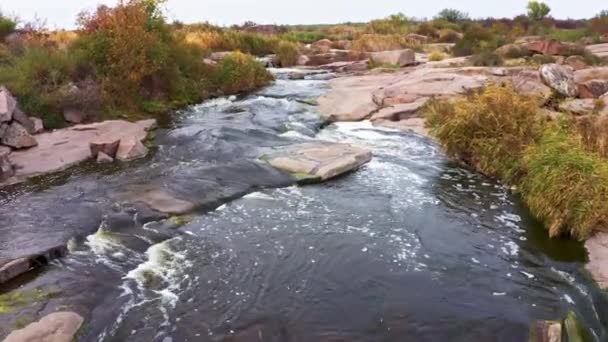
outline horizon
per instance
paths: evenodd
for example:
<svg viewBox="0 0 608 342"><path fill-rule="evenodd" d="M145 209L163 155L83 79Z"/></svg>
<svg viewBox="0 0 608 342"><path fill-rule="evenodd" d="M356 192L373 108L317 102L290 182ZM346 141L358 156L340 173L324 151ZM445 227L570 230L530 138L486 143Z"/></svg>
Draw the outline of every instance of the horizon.
<svg viewBox="0 0 608 342"><path fill-rule="evenodd" d="M289 4L272 0L254 3L249 0L207 0L205 4L198 3L194 0L170 0L163 6L168 20L176 20L187 24L205 22L223 26L227 26L251 21L261 24L294 25L312 25L335 24L349 22L366 22L400 12L410 17L421 19L429 19L445 8L454 8L467 13L474 19L493 18L509 18L525 13L528 0L520 0L496 4L477 0L463 0L457 6L446 0L431 0L417 6L416 10L408 10L408 4L395 4L388 0L381 0L373 4L352 4L344 0L337 0L330 3L324 3L319 0L311 0L305 4ZM74 29L76 25L76 17L79 12L93 9L100 4L114 5L117 0L64 0L60 9L52 3L39 3L39 0L20 0L0 6L0 10L7 15L16 16L23 22L42 20L50 29ZM565 0L546 1L551 8L551 16L558 19L588 19L598 14L601 10L608 9L608 3L603 6L600 0L581 0L575 5Z"/></svg>

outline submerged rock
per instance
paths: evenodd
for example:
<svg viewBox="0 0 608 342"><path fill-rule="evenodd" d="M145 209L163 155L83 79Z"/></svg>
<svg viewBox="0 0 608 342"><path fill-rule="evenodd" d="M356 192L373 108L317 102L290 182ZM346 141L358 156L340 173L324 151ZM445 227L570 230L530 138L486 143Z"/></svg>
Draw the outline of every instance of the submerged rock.
<svg viewBox="0 0 608 342"><path fill-rule="evenodd" d="M72 342L74 339L84 320L80 315L72 312L55 312L43 317L40 321L30 324L22 329L14 331L5 338L4 342Z"/></svg>
<svg viewBox="0 0 608 342"><path fill-rule="evenodd" d="M326 143L307 143L289 146L264 158L270 165L280 170L290 173L301 181L323 181L340 175L358 168L371 160L372 156L371 152L365 149L346 144Z"/></svg>
<svg viewBox="0 0 608 342"><path fill-rule="evenodd" d="M562 95L569 97L575 97L578 95L578 91L572 70L557 64L547 64L540 67L540 76L544 83Z"/></svg>
<svg viewBox="0 0 608 342"><path fill-rule="evenodd" d="M529 342L562 342L562 324L557 321L535 321L530 327Z"/></svg>

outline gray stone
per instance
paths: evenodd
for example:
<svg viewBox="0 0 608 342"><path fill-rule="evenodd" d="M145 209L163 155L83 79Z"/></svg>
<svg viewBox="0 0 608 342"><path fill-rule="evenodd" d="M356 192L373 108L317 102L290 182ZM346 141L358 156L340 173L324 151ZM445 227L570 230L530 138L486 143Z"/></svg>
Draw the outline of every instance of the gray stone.
<svg viewBox="0 0 608 342"><path fill-rule="evenodd" d="M602 290L608 290L608 232L597 232L586 240L585 244L588 254L589 260L585 267Z"/></svg>
<svg viewBox="0 0 608 342"><path fill-rule="evenodd" d="M116 159L125 162L130 161L142 158L146 156L148 152L148 150L143 144L140 140L133 137L129 137L124 139L121 139L120 144L116 153Z"/></svg>
<svg viewBox="0 0 608 342"><path fill-rule="evenodd" d="M5 338L4 342L72 342L74 339L84 320L80 315L72 312L55 312L43 317L40 321L30 324L22 329L14 331Z"/></svg>
<svg viewBox="0 0 608 342"><path fill-rule="evenodd" d="M6 131L1 140L2 144L18 149L27 148L37 146L37 142L23 126L15 121L13 121L8 127Z"/></svg>
<svg viewBox="0 0 608 342"><path fill-rule="evenodd" d="M12 120L13 113L17 106L17 101L12 95L6 87L0 85L0 123L4 122L8 122Z"/></svg>
<svg viewBox="0 0 608 342"><path fill-rule="evenodd" d="M371 61L378 64L395 65L402 67L416 64L415 53L412 49L404 49L402 50L397 50L376 52L372 52L370 58Z"/></svg>
<svg viewBox="0 0 608 342"><path fill-rule="evenodd" d="M30 119L33 123L34 125L33 134L35 134L42 133L44 130L44 125L42 119L35 117L30 117Z"/></svg>
<svg viewBox="0 0 608 342"><path fill-rule="evenodd" d="M102 164L112 163L114 160L112 157L101 151L99 151L97 157L97 163Z"/></svg>
<svg viewBox="0 0 608 342"><path fill-rule="evenodd" d="M604 115L608 114L608 102L603 106L598 106L598 101L602 100L590 99L571 99L561 102L559 106L560 111L564 112L568 112L577 115L597 114Z"/></svg>
<svg viewBox="0 0 608 342"><path fill-rule="evenodd" d="M576 97L578 94L578 89L574 80L574 76L572 70L566 67L555 64L546 64L541 66L539 71L541 78L545 84L564 96L571 97Z"/></svg>
<svg viewBox="0 0 608 342"><path fill-rule="evenodd" d="M9 156L12 150L8 147L0 145L0 181L3 181L13 176L14 174L14 169L10 161Z"/></svg>
<svg viewBox="0 0 608 342"><path fill-rule="evenodd" d="M66 109L65 109L63 114L64 118L64 120L70 123L79 124L84 122L87 120L88 116L84 111L77 109L72 108L68 108Z"/></svg>
<svg viewBox="0 0 608 342"><path fill-rule="evenodd" d="M13 120L19 123L26 129L28 133L33 134L35 134L35 130L34 123L26 114L17 107L14 111L13 114Z"/></svg>
<svg viewBox="0 0 608 342"><path fill-rule="evenodd" d="M300 180L306 180L323 181L340 175L353 170L370 161L372 157L371 152L367 150L347 144L329 143L303 143L305 144L294 145L286 147L281 150L264 157L270 165L277 169L290 173Z"/></svg>

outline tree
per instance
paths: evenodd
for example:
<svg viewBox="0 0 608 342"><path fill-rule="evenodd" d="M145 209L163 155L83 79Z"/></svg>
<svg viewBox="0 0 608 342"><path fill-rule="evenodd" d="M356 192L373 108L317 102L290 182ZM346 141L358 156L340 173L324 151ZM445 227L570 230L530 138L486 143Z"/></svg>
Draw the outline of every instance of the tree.
<svg viewBox="0 0 608 342"><path fill-rule="evenodd" d="M543 19L548 16L551 10L551 8L546 4L542 2L536 1L530 1L527 6L528 12L528 16L531 20L538 21L542 20Z"/></svg>
<svg viewBox="0 0 608 342"><path fill-rule="evenodd" d="M468 20L470 18L469 17L468 13L459 11L459 10L447 8L441 11L435 18L435 19L444 20L449 21L447 22L455 23Z"/></svg>

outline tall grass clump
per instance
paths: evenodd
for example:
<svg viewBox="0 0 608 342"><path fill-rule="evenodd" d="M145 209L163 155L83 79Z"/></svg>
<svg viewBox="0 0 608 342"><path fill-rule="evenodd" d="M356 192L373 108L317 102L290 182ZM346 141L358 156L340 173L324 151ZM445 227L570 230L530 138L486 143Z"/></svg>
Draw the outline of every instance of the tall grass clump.
<svg viewBox="0 0 608 342"><path fill-rule="evenodd" d="M519 190L524 200L534 215L543 220L548 229L551 236L568 235L579 240L585 240L593 230L605 228L608 221L608 162L595 153L586 150L581 142L575 136L560 128L551 126L547 128L538 144L530 146L524 154L523 162L527 171L519 185Z"/></svg>
<svg viewBox="0 0 608 342"><path fill-rule="evenodd" d="M390 35L368 34L363 34L353 41L352 50L359 52L374 52L409 48L418 51L422 50L423 44L417 41L412 40L402 35Z"/></svg>
<svg viewBox="0 0 608 342"><path fill-rule="evenodd" d="M464 161L485 174L503 179L508 183L516 182L522 174L520 160L526 147L537 140L541 132L541 118L537 113L539 103L537 99L520 95L512 86L493 84L488 86L485 90L451 102L436 100L432 101L426 108L427 125L430 129L431 134L437 138L445 148L448 154Z"/></svg>
<svg viewBox="0 0 608 342"><path fill-rule="evenodd" d="M264 67L264 66L251 56L240 52L235 52L218 63L214 76L214 84L224 95L233 94L244 91L250 91L268 84L273 81L273 77Z"/></svg>
<svg viewBox="0 0 608 342"><path fill-rule="evenodd" d="M279 43L276 54L277 60L281 67L287 67L296 65L300 55L300 51L298 45L294 43L286 41L283 41Z"/></svg>

